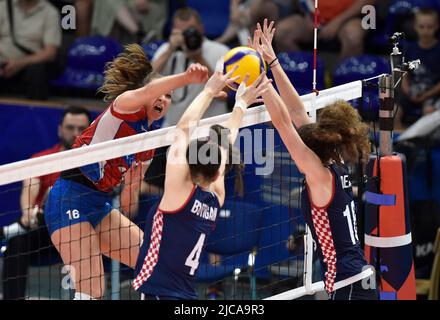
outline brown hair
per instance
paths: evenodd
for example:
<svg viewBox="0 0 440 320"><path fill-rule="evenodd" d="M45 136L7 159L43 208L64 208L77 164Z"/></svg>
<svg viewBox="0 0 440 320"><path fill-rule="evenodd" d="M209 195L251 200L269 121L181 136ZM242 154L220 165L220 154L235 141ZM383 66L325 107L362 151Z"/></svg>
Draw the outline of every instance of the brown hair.
<svg viewBox="0 0 440 320"><path fill-rule="evenodd" d="M155 73L142 47L136 44L126 45L124 51L117 56L113 61L106 64L104 75L105 73L104 84L97 90L105 94L104 101L108 102L112 101L121 94L129 90L135 90L145 85L155 78L159 77L159 74Z"/></svg>
<svg viewBox="0 0 440 320"><path fill-rule="evenodd" d="M193 17L196 19L197 23L202 24L202 20L200 15L195 9L188 7L184 7L179 9L174 13L173 18L173 22L176 18L177 19L184 21L187 21L191 19Z"/></svg>
<svg viewBox="0 0 440 320"><path fill-rule="evenodd" d="M244 165L241 161L240 151L229 142L229 129L226 128L220 125L213 125L210 129L210 137L191 141L187 149L186 156L189 165L190 173L193 181L196 181L200 178L207 180L212 180L216 175L220 167L222 157L220 147L222 147L228 151L225 169L225 175L233 169L235 170L235 193L241 197L243 197L244 191L244 185L242 175L244 169ZM206 159L199 159L199 151L202 147L206 152ZM215 152L211 158L211 151ZM190 154L190 152L194 152L196 154Z"/></svg>
<svg viewBox="0 0 440 320"><path fill-rule="evenodd" d="M357 111L348 103L342 100L334 103L323 109L319 116L318 122L301 127L298 131L301 138L308 147L315 152L321 160L323 164L327 164L331 160L335 161L338 165L342 165L342 160L351 164L355 164L360 158L364 164L368 161L370 150L370 145L368 133L368 126L362 122L361 118Z"/></svg>
<svg viewBox="0 0 440 320"><path fill-rule="evenodd" d="M229 138L230 130L218 124L211 127L212 132L216 134L217 141L223 142L227 142L227 144L221 146L228 151L228 157L225 168L225 175L229 172L233 170L235 171L234 191L238 196L243 197L244 195L244 190L243 173L245 166L241 159L240 150L235 147L230 143Z"/></svg>
<svg viewBox="0 0 440 320"><path fill-rule="evenodd" d="M421 8L416 11L416 17L424 16L429 15L435 18L435 19L438 24L439 20L439 15L437 11L431 8Z"/></svg>

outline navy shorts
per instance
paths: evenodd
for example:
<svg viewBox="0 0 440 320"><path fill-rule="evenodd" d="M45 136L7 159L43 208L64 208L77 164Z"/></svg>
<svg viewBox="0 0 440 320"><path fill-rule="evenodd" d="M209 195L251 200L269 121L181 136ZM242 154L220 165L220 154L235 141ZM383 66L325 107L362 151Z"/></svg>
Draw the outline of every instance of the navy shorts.
<svg viewBox="0 0 440 320"><path fill-rule="evenodd" d="M110 194L92 189L79 183L72 181L59 178L56 182L50 192L45 207L44 216L50 235L62 228L84 222L89 222L94 228L112 211L112 199Z"/></svg>
<svg viewBox="0 0 440 320"><path fill-rule="evenodd" d="M378 300L379 298L378 289L364 289L362 285L362 280L345 287L339 289L329 294L329 300Z"/></svg>

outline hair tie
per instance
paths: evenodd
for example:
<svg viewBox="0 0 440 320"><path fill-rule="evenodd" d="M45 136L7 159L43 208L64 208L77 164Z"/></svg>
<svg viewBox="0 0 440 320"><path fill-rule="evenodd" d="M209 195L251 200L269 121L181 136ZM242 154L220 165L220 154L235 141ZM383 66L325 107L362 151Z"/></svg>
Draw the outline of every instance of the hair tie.
<svg viewBox="0 0 440 320"><path fill-rule="evenodd" d="M269 64L269 68L271 68L274 63L275 62L279 59L276 57L276 58L272 60Z"/></svg>

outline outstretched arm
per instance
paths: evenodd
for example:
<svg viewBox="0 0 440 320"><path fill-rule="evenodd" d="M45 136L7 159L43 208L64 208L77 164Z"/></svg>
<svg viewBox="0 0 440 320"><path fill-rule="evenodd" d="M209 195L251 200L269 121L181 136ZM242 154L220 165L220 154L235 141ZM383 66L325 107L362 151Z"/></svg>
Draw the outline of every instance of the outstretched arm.
<svg viewBox="0 0 440 320"><path fill-rule="evenodd" d="M167 94L176 89L188 85L202 83L208 79L208 69L200 64L191 64L185 72L179 74L167 76L153 80L145 86L135 90L129 90L117 97L115 105L115 110L124 113L130 113L138 111L140 107L147 105L151 105L156 99L162 95Z"/></svg>
<svg viewBox="0 0 440 320"><path fill-rule="evenodd" d="M270 88L263 95L264 102L270 114L273 123L279 133L291 156L297 165L301 172L305 174L307 182L311 185L318 185L329 178L330 171L325 168L320 159L310 148L308 148L302 140L289 119L289 115L286 106L272 85Z"/></svg>
<svg viewBox="0 0 440 320"><path fill-rule="evenodd" d="M242 119L248 107L253 104L258 102L262 102L262 100L258 99L268 88L272 80L267 79L266 74L262 73L258 79L248 88L244 85L247 81L246 77L237 90L236 101L233 111L224 127L229 129L229 142L233 145L238 135ZM224 179L224 171L226 162L229 157L228 155L228 151L221 147L222 155L221 174L217 180L213 184L213 188L219 199L221 205L223 204L225 196Z"/></svg>
<svg viewBox="0 0 440 320"><path fill-rule="evenodd" d="M265 61L269 64L272 63L270 67L282 99L286 106L291 120L295 125L298 128L304 125L312 122L306 111L298 93L292 84L278 61L274 50L272 44L273 37L275 32L274 24L273 20L269 25L267 19L264 20L263 29L259 23L254 33L254 38L252 42L249 39L249 45L261 53Z"/></svg>
<svg viewBox="0 0 440 320"><path fill-rule="evenodd" d="M238 79L238 77L230 78L237 68L235 68L225 75L222 72L222 64L223 58L218 63L214 74L208 81L204 89L193 101L186 110L177 124L176 129L176 133L174 141L169 150L167 160L165 184L165 193L164 198L172 190L178 191L182 185L188 184L192 184L191 178L189 172L189 167L186 160L186 151L189 143L191 126L196 125L206 111L214 97L225 94L222 90L226 85L230 84Z"/></svg>

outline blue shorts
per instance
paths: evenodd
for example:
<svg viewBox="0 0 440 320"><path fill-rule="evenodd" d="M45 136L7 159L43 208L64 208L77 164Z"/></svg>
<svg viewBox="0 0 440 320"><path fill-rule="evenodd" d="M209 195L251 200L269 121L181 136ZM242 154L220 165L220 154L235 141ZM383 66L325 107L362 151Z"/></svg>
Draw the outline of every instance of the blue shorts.
<svg viewBox="0 0 440 320"><path fill-rule="evenodd" d="M49 230L50 236L56 231L62 228L84 222L89 222L94 228L112 211L112 198L110 194L92 189L76 182L59 178L56 182L50 192L46 203L44 212L45 220Z"/></svg>

